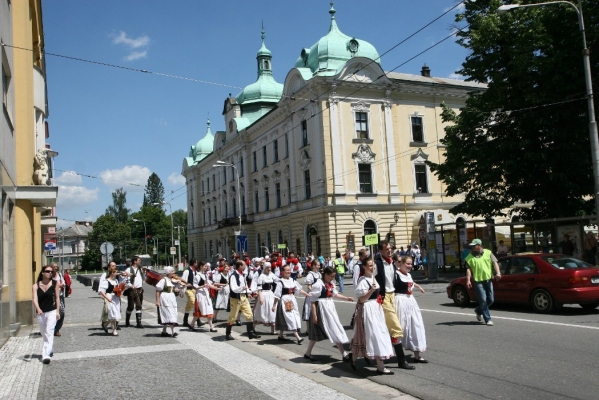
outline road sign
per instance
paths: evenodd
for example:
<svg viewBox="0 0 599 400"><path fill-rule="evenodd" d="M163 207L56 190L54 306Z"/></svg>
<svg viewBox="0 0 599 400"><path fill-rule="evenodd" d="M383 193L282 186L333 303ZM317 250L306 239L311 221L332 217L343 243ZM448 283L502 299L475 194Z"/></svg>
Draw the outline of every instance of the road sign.
<svg viewBox="0 0 599 400"><path fill-rule="evenodd" d="M278 244L277 247L279 249L286 249L287 247L287 245L283 243L284 244Z"/></svg>
<svg viewBox="0 0 599 400"><path fill-rule="evenodd" d="M248 252L248 248L247 237L246 235L237 235L236 238L236 252L239 253L244 253Z"/></svg>
<svg viewBox="0 0 599 400"><path fill-rule="evenodd" d="M180 245L180 241L179 240L175 240L174 246L175 245L176 246Z"/></svg>
<svg viewBox="0 0 599 400"><path fill-rule="evenodd" d="M156 255L157 253L157 248L155 247L153 247L153 254Z"/></svg>
<svg viewBox="0 0 599 400"><path fill-rule="evenodd" d="M100 252L104 255L108 254L112 254L114 250L114 247L112 243L108 242L103 242L100 246Z"/></svg>
<svg viewBox="0 0 599 400"><path fill-rule="evenodd" d="M56 241L54 240L46 240L44 243L44 250L56 250Z"/></svg>
<svg viewBox="0 0 599 400"><path fill-rule="evenodd" d="M172 255L176 255L177 253L176 248L177 247L174 246L170 247L170 254Z"/></svg>

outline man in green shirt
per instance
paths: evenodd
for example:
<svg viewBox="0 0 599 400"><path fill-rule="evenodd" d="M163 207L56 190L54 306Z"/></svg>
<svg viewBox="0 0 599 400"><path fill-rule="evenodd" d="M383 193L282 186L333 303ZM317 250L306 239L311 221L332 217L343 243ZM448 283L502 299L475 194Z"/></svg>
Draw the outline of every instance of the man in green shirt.
<svg viewBox="0 0 599 400"><path fill-rule="evenodd" d="M471 278L473 278L479 305L475 309L476 319L480 322L483 317L487 326L493 326L489 310L489 308L494 301L492 277L493 279L493 267L495 270L495 280L501 280L501 274L497 260L490 250L482 249L482 241L479 239L474 239L469 245L471 248L471 253L466 257L467 277L467 287L471 289L472 285Z"/></svg>

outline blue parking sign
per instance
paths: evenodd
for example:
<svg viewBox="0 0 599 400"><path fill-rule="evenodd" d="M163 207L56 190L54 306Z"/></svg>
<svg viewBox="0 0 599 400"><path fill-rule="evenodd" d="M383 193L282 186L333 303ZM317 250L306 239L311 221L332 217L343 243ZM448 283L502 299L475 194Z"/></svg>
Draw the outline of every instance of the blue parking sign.
<svg viewBox="0 0 599 400"><path fill-rule="evenodd" d="M248 252L248 249L247 236L243 235L238 235L236 238L236 252L240 254Z"/></svg>

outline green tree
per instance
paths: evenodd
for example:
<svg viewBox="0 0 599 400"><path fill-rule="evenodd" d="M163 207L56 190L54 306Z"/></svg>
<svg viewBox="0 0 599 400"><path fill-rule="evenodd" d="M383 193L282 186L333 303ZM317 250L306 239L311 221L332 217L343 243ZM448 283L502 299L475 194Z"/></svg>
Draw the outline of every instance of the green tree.
<svg viewBox="0 0 599 400"><path fill-rule="evenodd" d="M82 258L82 269L97 269L101 267L102 263L102 255L100 251L101 244L106 241L112 243L115 247L115 251L112 256L115 261L119 261L119 253L117 246L121 245L129 241L131 237L131 231L128 225L119 221L113 216L107 213L99 217L94 223L93 230L88 237L88 246Z"/></svg>
<svg viewBox="0 0 599 400"><path fill-rule="evenodd" d="M120 188L113 192L112 195L113 204L108 207L105 213L112 216L120 222L125 223L129 219L129 215L131 210L126 207L126 197L127 193L122 189L124 188Z"/></svg>
<svg viewBox="0 0 599 400"><path fill-rule="evenodd" d="M458 43L471 51L458 72L470 81L489 82L487 91L472 93L459 115L443 104L442 118L448 125L441 143L446 146L444 160L441 164L429 163L430 168L446 186L447 195L465 194L465 201L452 209L455 214L459 212L483 216L503 215L506 207L528 219L559 217L593 212L593 184L590 151L587 107L582 57L582 42L574 10L566 5L524 8L499 16L495 10L505 2L498 0L466 0L464 12L456 16L456 23L468 26L458 33ZM595 77L599 59L599 1L583 1L588 44L595 57L592 67Z"/></svg>
<svg viewBox="0 0 599 400"><path fill-rule="evenodd" d="M164 199L164 188L162 183L160 179L156 173L152 173L148 179L144 192L143 206L151 206L155 203L163 204Z"/></svg>

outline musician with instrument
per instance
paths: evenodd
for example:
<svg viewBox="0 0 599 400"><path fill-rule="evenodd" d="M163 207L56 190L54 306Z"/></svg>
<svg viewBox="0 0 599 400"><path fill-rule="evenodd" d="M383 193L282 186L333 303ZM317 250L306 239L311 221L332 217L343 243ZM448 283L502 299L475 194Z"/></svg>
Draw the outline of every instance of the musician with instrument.
<svg viewBox="0 0 599 400"><path fill-rule="evenodd" d="M244 272L247 267L246 263L242 260L237 260L235 263L235 271L229 276L230 296L230 312L226 332L226 340L233 340L231 334L232 326L239 312L243 313L246 320L246 327L249 339L253 339L259 338L262 336L257 335L254 328L252 310L248 298L248 292L249 288L245 277Z"/></svg>
<svg viewBox="0 0 599 400"><path fill-rule="evenodd" d="M102 282L99 288L99 293L104 300L104 309L102 319L102 327L107 334L108 332L108 326L112 326L112 335L117 336L117 322L121 319L120 302L120 296L125 285L124 283L119 284L117 273L117 269L115 265L110 265L106 274L106 278Z"/></svg>
<svg viewBox="0 0 599 400"><path fill-rule="evenodd" d="M143 287L143 283L145 279L145 273L140 265L141 261L140 257L134 255L131 259L131 266L124 271L124 275L129 277L128 289L124 292L127 296L128 304L126 314L126 327L130 327L130 319L134 306L136 311L136 328L143 328L141 321L142 321L142 311L143 295L144 291Z"/></svg>
<svg viewBox="0 0 599 400"><path fill-rule="evenodd" d="M184 317L183 322L183 326L190 327L189 322L189 315L194 308L196 295L197 286L193 284L196 278L197 270L198 263L196 259L192 258L189 262L189 266L183 273L181 280L186 283L185 297L187 298L185 309Z"/></svg>

